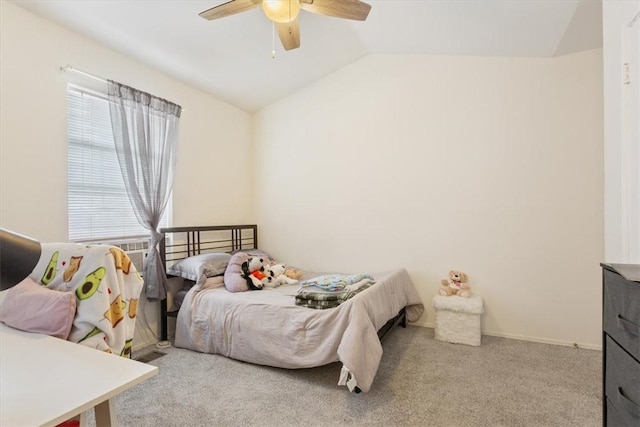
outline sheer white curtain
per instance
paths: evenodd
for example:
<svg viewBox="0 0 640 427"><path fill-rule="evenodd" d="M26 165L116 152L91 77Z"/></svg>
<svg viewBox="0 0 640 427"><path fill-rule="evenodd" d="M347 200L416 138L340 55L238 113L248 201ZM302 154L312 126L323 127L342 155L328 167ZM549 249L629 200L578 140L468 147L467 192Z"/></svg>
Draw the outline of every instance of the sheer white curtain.
<svg viewBox="0 0 640 427"><path fill-rule="evenodd" d="M138 222L150 231L150 248L147 257L145 280L145 292L148 300L162 299L166 298L167 280L157 247L162 237L157 228L172 190L177 148L181 107L173 103L119 83L108 80L108 92L111 120L118 160L127 192L137 218Z"/></svg>

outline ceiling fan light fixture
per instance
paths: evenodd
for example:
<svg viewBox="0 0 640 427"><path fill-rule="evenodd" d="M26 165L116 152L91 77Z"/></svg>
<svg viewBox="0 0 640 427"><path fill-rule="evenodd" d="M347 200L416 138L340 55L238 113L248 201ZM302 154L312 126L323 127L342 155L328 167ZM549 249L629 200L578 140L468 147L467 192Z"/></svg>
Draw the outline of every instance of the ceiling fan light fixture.
<svg viewBox="0 0 640 427"><path fill-rule="evenodd" d="M263 0L262 5L265 15L274 22L283 23L289 22L297 18L300 8L299 0Z"/></svg>

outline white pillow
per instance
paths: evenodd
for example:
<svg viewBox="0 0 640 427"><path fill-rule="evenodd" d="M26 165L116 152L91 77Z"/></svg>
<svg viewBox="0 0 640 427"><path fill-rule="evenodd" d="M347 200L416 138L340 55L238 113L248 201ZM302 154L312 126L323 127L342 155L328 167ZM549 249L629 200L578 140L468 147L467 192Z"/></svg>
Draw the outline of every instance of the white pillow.
<svg viewBox="0 0 640 427"><path fill-rule="evenodd" d="M199 284L203 283L207 277L211 277L223 274L232 256L227 253L208 253L193 256L180 260L167 269L167 273L171 275L178 276L191 280Z"/></svg>

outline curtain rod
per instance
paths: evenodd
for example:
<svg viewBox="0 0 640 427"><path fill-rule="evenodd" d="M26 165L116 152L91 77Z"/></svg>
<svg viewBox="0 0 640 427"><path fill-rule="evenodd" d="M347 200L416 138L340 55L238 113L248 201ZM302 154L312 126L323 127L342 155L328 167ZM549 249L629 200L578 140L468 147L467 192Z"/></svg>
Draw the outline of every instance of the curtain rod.
<svg viewBox="0 0 640 427"><path fill-rule="evenodd" d="M93 79L107 84L108 80L90 73L82 71L73 67L69 65L60 68L61 71L66 72L73 72ZM180 106L182 112L183 111L184 113L185 109L184 108Z"/></svg>
<svg viewBox="0 0 640 427"><path fill-rule="evenodd" d="M105 79L97 76L77 69L69 65L68 65L64 67L60 67L60 70L64 72L73 72L79 74L80 74L98 81L106 83L108 81Z"/></svg>

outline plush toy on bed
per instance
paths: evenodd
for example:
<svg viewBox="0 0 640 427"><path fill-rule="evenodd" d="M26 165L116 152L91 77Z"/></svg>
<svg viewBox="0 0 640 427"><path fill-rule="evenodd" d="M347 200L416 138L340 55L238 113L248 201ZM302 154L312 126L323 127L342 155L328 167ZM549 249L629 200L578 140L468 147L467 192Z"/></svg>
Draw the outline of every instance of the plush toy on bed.
<svg viewBox="0 0 640 427"><path fill-rule="evenodd" d="M266 268L265 272L265 276L262 280L262 285L265 287L269 287L274 288L279 286L283 284L294 284L298 282L298 280L288 277L285 273L287 267L283 264L276 264Z"/></svg>
<svg viewBox="0 0 640 427"><path fill-rule="evenodd" d="M224 283L227 290L231 292L239 292L262 289L262 282L256 276L260 273L251 274L255 272L260 272L264 274L265 264L263 258L253 257L243 252L237 252L231 257L224 274Z"/></svg>
<svg viewBox="0 0 640 427"><path fill-rule="evenodd" d="M303 271L300 270L293 267L287 267L284 272L283 274L288 277L295 280L299 280L301 279L303 275Z"/></svg>
<svg viewBox="0 0 640 427"><path fill-rule="evenodd" d="M251 284L247 281L248 284L250 289L252 285L258 289L262 287L262 281L266 276L266 269L269 265L264 259L260 257L252 256L244 263L242 263L242 270L245 274L251 280Z"/></svg>
<svg viewBox="0 0 640 427"><path fill-rule="evenodd" d="M467 282L467 278L466 274L460 271L452 270L449 273L449 280L445 279L441 280L441 284L443 287L439 290L439 294L445 296L450 296L455 295L467 298L471 294L469 286Z"/></svg>

